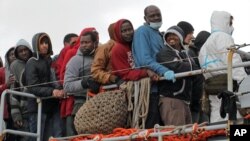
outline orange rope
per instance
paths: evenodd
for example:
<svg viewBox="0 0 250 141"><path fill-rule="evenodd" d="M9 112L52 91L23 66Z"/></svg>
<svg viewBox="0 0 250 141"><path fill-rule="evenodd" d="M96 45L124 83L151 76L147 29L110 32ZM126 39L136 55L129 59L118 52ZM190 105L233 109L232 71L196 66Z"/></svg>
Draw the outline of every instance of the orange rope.
<svg viewBox="0 0 250 141"><path fill-rule="evenodd" d="M78 141L91 140L100 141L104 138L111 138L124 136L128 136L137 135L137 138L132 140L135 141L142 141L146 140L151 141L156 141L159 139L156 137L149 137L150 133L152 133L155 131L152 129L144 130L132 128L128 129L122 128L118 128L114 129L112 134L105 135L101 134L96 134L78 137L68 140L71 141ZM203 128L199 128L197 124L194 124L193 126L193 130L191 133L187 133L180 135L171 135L165 136L163 137L163 141L206 141L208 138L221 135L226 136L226 132L225 129L215 130L205 131L205 129ZM161 132L174 130L172 129L174 128L169 128L171 129L167 129L161 130ZM57 139L53 138L48 141L58 141Z"/></svg>
<svg viewBox="0 0 250 141"><path fill-rule="evenodd" d="M246 119L250 119L250 114L249 114L244 117Z"/></svg>

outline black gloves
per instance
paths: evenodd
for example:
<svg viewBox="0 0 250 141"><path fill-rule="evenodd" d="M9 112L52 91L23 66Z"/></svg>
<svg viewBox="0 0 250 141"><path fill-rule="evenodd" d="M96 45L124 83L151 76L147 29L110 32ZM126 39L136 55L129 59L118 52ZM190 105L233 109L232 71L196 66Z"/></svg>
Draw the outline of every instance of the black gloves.
<svg viewBox="0 0 250 141"><path fill-rule="evenodd" d="M118 87L124 82L124 80L118 77L116 77L115 82L116 83Z"/></svg>
<svg viewBox="0 0 250 141"><path fill-rule="evenodd" d="M226 113L229 113L229 120L235 120L237 119L236 115L237 115L236 97L233 92L228 91L225 91L221 92L218 96L219 99L223 99L221 101L220 114L222 118L225 118L226 117Z"/></svg>
<svg viewBox="0 0 250 141"><path fill-rule="evenodd" d="M91 77L89 77L88 82L87 80L89 88L91 92L97 94L99 91L101 84L96 81Z"/></svg>
<svg viewBox="0 0 250 141"><path fill-rule="evenodd" d="M88 77L87 79L85 78L82 79L81 83L82 87L87 89L88 88L89 88L91 92L97 94L99 91L101 84L95 81L92 77Z"/></svg>

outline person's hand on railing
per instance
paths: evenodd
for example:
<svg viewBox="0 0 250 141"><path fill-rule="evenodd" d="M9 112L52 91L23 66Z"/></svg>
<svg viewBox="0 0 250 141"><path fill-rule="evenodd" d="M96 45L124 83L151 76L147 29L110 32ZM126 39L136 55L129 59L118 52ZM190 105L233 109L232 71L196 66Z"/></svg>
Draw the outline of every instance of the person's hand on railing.
<svg viewBox="0 0 250 141"><path fill-rule="evenodd" d="M85 77L81 80L81 84L84 89L90 89L91 92L97 94L99 91L101 84L93 79L92 77Z"/></svg>
<svg viewBox="0 0 250 141"><path fill-rule="evenodd" d="M153 71L149 69L146 69L148 75L152 81L159 81L160 77L158 74Z"/></svg>
<svg viewBox="0 0 250 141"><path fill-rule="evenodd" d="M175 75L174 71L170 70L166 71L164 74L164 78L167 80L172 80L174 84L175 80L176 82Z"/></svg>
<svg viewBox="0 0 250 141"><path fill-rule="evenodd" d="M99 92L101 84L96 81L91 77L89 77L87 81L88 88L89 88L91 92L97 94Z"/></svg>
<svg viewBox="0 0 250 141"><path fill-rule="evenodd" d="M16 80L14 75L12 74L11 74L8 79L7 84L8 89L12 84L14 84Z"/></svg>
<svg viewBox="0 0 250 141"><path fill-rule="evenodd" d="M23 125L22 115L20 114L15 114L11 117L13 118L14 126L14 127L18 129L22 127Z"/></svg>
<svg viewBox="0 0 250 141"><path fill-rule="evenodd" d="M52 95L53 97L58 98L63 98L65 95L65 91L63 90L54 89Z"/></svg>

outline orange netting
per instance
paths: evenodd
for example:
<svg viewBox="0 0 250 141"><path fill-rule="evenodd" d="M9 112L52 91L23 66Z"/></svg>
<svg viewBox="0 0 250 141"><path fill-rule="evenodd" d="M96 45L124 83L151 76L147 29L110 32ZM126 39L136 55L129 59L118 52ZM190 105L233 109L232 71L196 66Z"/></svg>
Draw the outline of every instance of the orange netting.
<svg viewBox="0 0 250 141"><path fill-rule="evenodd" d="M247 119L250 119L250 114L248 114L243 118Z"/></svg>
<svg viewBox="0 0 250 141"><path fill-rule="evenodd" d="M146 140L151 141L158 141L158 138L156 137L150 137L149 135L154 132L154 129L151 129L145 130L130 128L132 129L130 129L118 128L114 129L112 134L105 135L101 134L85 135L82 136L69 139L69 141L81 141L90 140L101 141L104 137L105 139L110 138L126 136L131 136L131 139L125 141L132 141L130 140L137 141L142 141ZM211 130L207 131L203 128L199 128L196 123L193 127L193 131L191 133L187 133L176 135L168 135L163 137L163 141L206 141L208 138L216 136L225 136L227 135L225 129L215 130ZM173 130L175 128L167 128L169 129L164 129L159 132L165 132ZM59 140L55 138L52 138L48 141L59 141ZM138 135L136 139L132 139L132 136Z"/></svg>

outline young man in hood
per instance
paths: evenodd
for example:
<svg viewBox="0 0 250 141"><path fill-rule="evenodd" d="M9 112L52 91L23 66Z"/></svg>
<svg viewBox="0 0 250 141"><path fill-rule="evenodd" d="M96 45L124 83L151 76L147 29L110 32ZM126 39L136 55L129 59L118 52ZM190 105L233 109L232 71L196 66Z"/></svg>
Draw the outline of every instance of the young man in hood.
<svg viewBox="0 0 250 141"><path fill-rule="evenodd" d="M48 140L49 136L59 137L63 136L62 132L63 132L62 122L60 117L59 102L59 98L63 98L65 94L61 88L57 88L54 84L49 82L53 82L56 81L52 79L51 66L52 44L48 34L44 33L38 33L33 36L32 40L32 44L34 52L34 57L30 58L27 62L25 68L25 85L31 87L27 87L27 91L33 94L38 97L51 97L53 98L43 99L42 102L41 138L42 141ZM37 131L37 104L36 99L28 98L28 102L29 124L31 132L36 133Z"/></svg>
<svg viewBox="0 0 250 141"><path fill-rule="evenodd" d="M192 77L184 77L178 79L174 81L163 80L159 82L159 87L160 103L159 101L161 118L165 126L166 125L176 125L174 126L182 125L191 124L191 114L189 106L191 99L190 93L192 85ZM180 27L176 26L171 26L166 32L163 37L166 46L160 50L156 57L158 62L162 64L166 67L172 70L176 73L179 73L189 71L193 69L198 69L194 62L191 61L184 48L183 43L184 33Z"/></svg>
<svg viewBox="0 0 250 141"><path fill-rule="evenodd" d="M134 31L133 25L132 24L129 20L125 19L119 19L114 25L114 32L116 44L114 46L112 50L111 57L111 61L113 74L114 74L122 79L122 80L127 81L136 81L142 78L150 76L148 75L151 74L155 74L149 69L134 69L134 60L132 54L132 42Z"/></svg>
<svg viewBox="0 0 250 141"><path fill-rule="evenodd" d="M24 71L25 65L29 58L32 57L32 50L30 45L26 40L22 39L20 39L17 43L14 52L16 58L15 62L14 60L10 67L11 74L13 74L15 78L15 83L11 85L11 88L17 91L25 92L24 87L23 89L22 76ZM29 131L28 116L29 116L28 113L26 105L27 105L27 98L14 95L10 95L10 100L11 114L14 124L15 128L16 128L21 131ZM20 137L19 139L22 141L28 140L29 137L25 136L26 137Z"/></svg>
<svg viewBox="0 0 250 141"><path fill-rule="evenodd" d="M161 34L159 30L162 24L162 17L160 9L157 6L153 5L148 5L144 10L144 17L145 23L136 30L134 34L132 46L132 52L135 63L135 67L139 68L144 67L150 69L156 73L160 76L164 76L167 80L173 80L175 76L174 77L174 72L165 67L157 62L155 57L159 50L163 48L164 46L163 40ZM146 123L146 128L153 128L155 124L159 124L160 122L160 116L158 107L159 97L157 87L158 87L156 82L154 82L151 86L149 109L149 111Z"/></svg>
<svg viewBox="0 0 250 141"><path fill-rule="evenodd" d="M93 79L102 84L108 84L117 83L119 80L119 78L113 74L112 74L111 55L112 50L115 44L114 31L114 24L116 23L109 24L108 31L110 39L108 42L101 45L97 48L95 53L93 62L91 68L91 72Z"/></svg>
<svg viewBox="0 0 250 141"><path fill-rule="evenodd" d="M235 44L232 36L233 30L233 16L229 13L225 11L213 11L210 21L211 21L211 34L205 43L202 47L200 51L199 58L200 63L202 68L210 69L214 69L222 66L226 66L228 64L227 57L228 52L227 48L228 48ZM208 81L213 82L218 81L224 81L226 85L217 86L221 88L219 92L217 90L212 92L206 90L206 92L209 96L210 104L211 107L210 122L216 122L220 121L227 120L227 117L220 117L220 110L221 100L217 97L218 93L223 92L221 91L227 90L227 70L222 70L220 71L212 72L203 74L205 78L205 85L208 84ZM232 68L232 76L236 83L240 83L247 75L243 67ZM238 64L242 62L240 55L235 53L232 59L232 64ZM232 117L235 119L237 117ZM217 78L221 78L220 80Z"/></svg>

